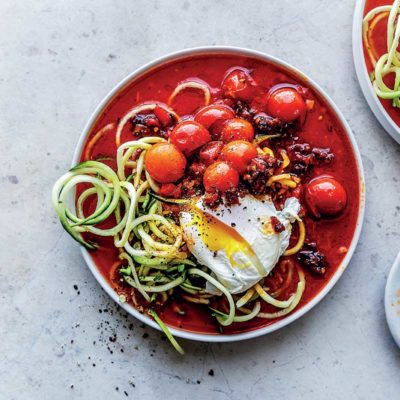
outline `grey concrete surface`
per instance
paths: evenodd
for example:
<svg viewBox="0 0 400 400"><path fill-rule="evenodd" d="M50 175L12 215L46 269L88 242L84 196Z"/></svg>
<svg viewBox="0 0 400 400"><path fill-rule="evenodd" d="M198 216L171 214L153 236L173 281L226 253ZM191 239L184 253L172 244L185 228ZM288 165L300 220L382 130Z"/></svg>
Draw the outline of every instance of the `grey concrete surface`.
<svg viewBox="0 0 400 400"><path fill-rule="evenodd" d="M235 399L400 399L400 352L393 342L386 325L383 307L383 291L389 269L399 249L400 217L400 147L386 135L370 111L360 91L353 67L351 51L351 30L354 1L261 1L139 1L117 0L24 1L2 0L0 4L0 136L1 165L0 228L0 400L21 399ZM141 64L171 51L193 46L214 44L243 46L271 53L297 66L321 84L337 103L354 130L364 160L367 188L366 219L358 248L349 268L327 298L301 320L274 334L243 343L214 345L182 341L188 355L183 358L174 353L158 332L144 327L113 304L90 274L75 243L63 232L50 205L50 192L53 182L68 167L80 133L89 115L112 86Z"/></svg>

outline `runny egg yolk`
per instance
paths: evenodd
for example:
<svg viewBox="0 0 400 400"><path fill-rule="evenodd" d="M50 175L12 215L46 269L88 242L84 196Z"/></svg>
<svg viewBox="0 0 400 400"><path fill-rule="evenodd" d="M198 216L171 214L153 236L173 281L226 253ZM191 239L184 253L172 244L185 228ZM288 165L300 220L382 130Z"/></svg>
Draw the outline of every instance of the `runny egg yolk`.
<svg viewBox="0 0 400 400"><path fill-rule="evenodd" d="M192 209L191 212L193 218L191 224L196 225L201 239L206 247L212 252L224 251L226 256L232 267L242 268L246 268L253 265L262 273L262 266L257 256L252 248L249 244L233 227L229 226L211 215L203 212L198 209Z"/></svg>

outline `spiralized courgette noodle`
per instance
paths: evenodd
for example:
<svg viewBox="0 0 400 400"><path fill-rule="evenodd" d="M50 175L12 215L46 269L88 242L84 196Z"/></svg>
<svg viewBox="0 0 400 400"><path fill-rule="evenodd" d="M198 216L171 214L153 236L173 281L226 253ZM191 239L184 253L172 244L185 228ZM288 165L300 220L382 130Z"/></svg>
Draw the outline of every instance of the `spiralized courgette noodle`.
<svg viewBox="0 0 400 400"><path fill-rule="evenodd" d="M206 292L206 281L215 287L227 299L228 313L209 307L220 326L228 326L235 322L242 322L257 318L271 319L281 317L291 312L300 303L305 287L304 272L289 261L287 265L287 276L281 287L271 293L262 280L240 295L232 295L207 267L199 265L193 258L185 245L181 226L170 217L168 207L169 203L184 207L190 207L190 200L166 200L158 194L160 188L147 172L144 161L146 153L153 145L167 141L160 137L152 136L121 143L121 135L125 126L135 115L153 111L157 105L168 111L177 122L180 118L169 105L153 102L135 106L116 123L107 124L88 141L84 156L86 160L72 168L55 183L52 193L52 203L65 230L77 241L88 249L93 250L97 248L97 244L85 239L85 233L101 236L113 237L115 247L119 250L119 259L110 269L112 283L116 282L117 276L137 291L148 304L148 313L159 325L177 351L183 354L182 349L152 307L155 301L162 306L178 289L182 298L189 302L209 306L214 295ZM116 171L102 162L91 159L94 145L102 136L115 134L116 150ZM281 173L271 177L267 185L278 185L282 187L295 188L299 182L297 177L283 171L291 162L283 149L279 154L282 160ZM203 90L205 105L209 104L211 93L209 87L200 82L190 81L181 84L172 92L168 104L172 103L175 96L187 88ZM293 255L302 248L305 237L305 225L299 217L298 222L298 242L285 252L284 256ZM298 275L297 289L285 300L276 299L292 284L295 270ZM69 207L67 202L76 189L84 187L75 201L75 207ZM261 312L263 301L279 310L273 313ZM96 205L90 215L85 215L85 204L90 199ZM267 135L255 140L256 145L281 135ZM114 226L105 229L100 225L111 217L115 222ZM265 147L259 152L274 156L271 148ZM397 63L397 55L392 54L390 60ZM131 302L138 304L134 293Z"/></svg>
<svg viewBox="0 0 400 400"><path fill-rule="evenodd" d="M400 8L400 0L395 0L392 5L378 6L367 13L363 20L363 40L369 58L374 68L374 72L371 76L371 80L375 91L378 96L383 99L391 99L393 107L400 107L400 54L397 50L400 38L400 26L399 22ZM387 52L379 57L378 52L373 43L372 34L379 21L387 18ZM384 81L385 76L392 74L395 75L393 87L389 87Z"/></svg>
<svg viewBox="0 0 400 400"><path fill-rule="evenodd" d="M204 96L204 104L205 106L209 105L211 98L211 92L209 86L204 81L198 80L190 80L181 83L177 86L171 94L168 99L168 105L170 106L173 104L174 100L179 94L185 90L189 89L202 91Z"/></svg>

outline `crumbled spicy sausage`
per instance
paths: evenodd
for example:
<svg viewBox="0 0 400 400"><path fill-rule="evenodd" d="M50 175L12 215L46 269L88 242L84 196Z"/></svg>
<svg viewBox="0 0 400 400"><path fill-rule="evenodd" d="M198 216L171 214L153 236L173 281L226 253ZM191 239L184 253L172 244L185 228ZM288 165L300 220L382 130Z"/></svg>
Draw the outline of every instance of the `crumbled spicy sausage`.
<svg viewBox="0 0 400 400"><path fill-rule="evenodd" d="M255 115L253 119L253 123L257 135L264 135L275 134L290 135L294 134L298 129L298 124L294 122L285 122L279 118L275 118L264 113L260 113Z"/></svg>
<svg viewBox="0 0 400 400"><path fill-rule="evenodd" d="M313 147L312 152L317 160L325 162L331 162L334 158L334 154L330 152L330 148L314 148Z"/></svg>
<svg viewBox="0 0 400 400"><path fill-rule="evenodd" d="M206 167L204 163L198 162L193 162L188 168L186 176L182 182L181 187L181 192L184 197L191 197L195 195L201 194L203 190L203 177Z"/></svg>
<svg viewBox="0 0 400 400"><path fill-rule="evenodd" d="M188 174L186 174L190 177L197 178L202 178L206 169L206 165L200 162L194 162L189 166L188 170Z"/></svg>
<svg viewBox="0 0 400 400"><path fill-rule="evenodd" d="M233 189L230 189L224 193L224 201L225 205L229 207L230 206L235 204L239 204L239 199L240 193L237 188Z"/></svg>
<svg viewBox="0 0 400 400"><path fill-rule="evenodd" d="M254 115L254 111L251 108L246 102L239 100L238 100L233 107L233 108L235 112L236 116L247 120L250 122L252 121Z"/></svg>
<svg viewBox="0 0 400 400"><path fill-rule="evenodd" d="M325 257L322 253L318 251L316 244L317 243L311 242L309 243L305 243L302 250L298 254L297 259L308 269L316 274L320 275L324 275L326 271L326 261Z"/></svg>
<svg viewBox="0 0 400 400"><path fill-rule="evenodd" d="M330 163L334 159L334 155L329 148L313 148L307 143L303 143L301 144L297 143L288 147L289 156L292 161L291 166L291 172L292 172L298 175L303 176L309 172L312 168L314 164L319 163Z"/></svg>
<svg viewBox="0 0 400 400"><path fill-rule="evenodd" d="M239 204L241 199L244 195L248 193L247 189L243 184L239 184L239 188L233 188L229 189L223 193L217 190L214 190L210 192L208 191L205 192L203 200L205 205L210 208L215 208L222 204L228 207Z"/></svg>
<svg viewBox="0 0 400 400"><path fill-rule="evenodd" d="M219 206L222 202L222 196L220 192L219 191L216 191L212 192L206 192L203 199L205 205L209 207L210 208L215 208Z"/></svg>
<svg viewBox="0 0 400 400"><path fill-rule="evenodd" d="M138 114L134 116L131 120L132 128L132 132L134 136L138 138L148 136L159 136L165 138L167 137L167 132L163 129L159 120L156 115L152 114Z"/></svg>
<svg viewBox="0 0 400 400"><path fill-rule="evenodd" d="M185 178L182 182L180 186L182 196L185 198L189 198L202 193L203 190L202 181L201 179Z"/></svg>
<svg viewBox="0 0 400 400"><path fill-rule="evenodd" d="M260 155L253 159L247 167L246 171L243 178L249 188L250 193L258 195L261 194L265 194L267 190L266 184L270 176L272 176L274 172L274 168L276 167L276 163L274 158L267 155L263 156Z"/></svg>

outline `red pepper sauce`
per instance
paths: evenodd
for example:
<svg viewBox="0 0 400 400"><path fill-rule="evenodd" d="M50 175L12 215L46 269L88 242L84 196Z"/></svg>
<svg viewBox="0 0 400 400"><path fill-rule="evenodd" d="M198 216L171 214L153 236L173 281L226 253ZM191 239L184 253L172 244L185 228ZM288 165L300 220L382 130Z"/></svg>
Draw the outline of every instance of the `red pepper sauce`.
<svg viewBox="0 0 400 400"><path fill-rule="evenodd" d="M372 31L371 40L373 47L377 50L378 58L387 52L387 17L380 20ZM378 97L385 110L396 124L400 127L400 110L392 105L392 100L382 98ZM373 9L379 6L388 5L392 5L394 1L388 0L367 0L365 5L364 16ZM363 44L365 61L369 75L374 69L364 43ZM394 81L394 74L390 74L384 78L384 82L390 87L393 87Z"/></svg>
<svg viewBox="0 0 400 400"><path fill-rule="evenodd" d="M317 176L324 174L333 176L343 185L347 192L348 201L346 209L338 218L316 220L307 215L303 218L305 223L307 240L316 242L320 251L325 254L329 266L324 277L319 277L305 269L306 287L301 301L297 309L305 305L324 288L336 271L350 246L355 231L359 207L360 190L358 170L353 150L345 131L328 104L310 88L310 97L314 100L314 108L310 110L299 134L299 143L307 143L316 147L329 147L335 156L334 161L328 165L315 166L311 176L307 176L306 182ZM185 79L194 77L204 80L212 87L219 88L226 71L233 66L241 66L250 70L255 81L267 92L270 87L282 83L299 84L307 88L307 81L303 80L278 66L256 59L227 55L204 55L191 57L156 68L133 81L109 103L94 125L88 140L100 129L110 122L115 122L134 106L145 101L158 101L166 103L169 96L176 86ZM189 303L178 298L168 301L159 312L163 320L170 326L194 332L211 334L220 333L220 328L207 306ZM102 246L99 250L91 252L92 258L104 276L110 281L110 268L117 260L118 253L111 238L96 238L94 240ZM232 334L252 330L272 324L277 321L257 318L245 323L235 323L223 329L223 333ZM93 156L114 156L116 151L115 136L111 134L98 142L95 147ZM296 289L297 277L295 271L293 283L282 294L281 298L286 298ZM176 303L187 313L180 317L175 310ZM272 312L277 310L264 303L262 311ZM290 245L296 242L297 230L295 225ZM195 96L191 96L193 105L200 100ZM296 256L292 256L293 263L297 263ZM261 98L259 108L263 107ZM277 266L277 278L280 273ZM186 103L187 110L191 105Z"/></svg>

